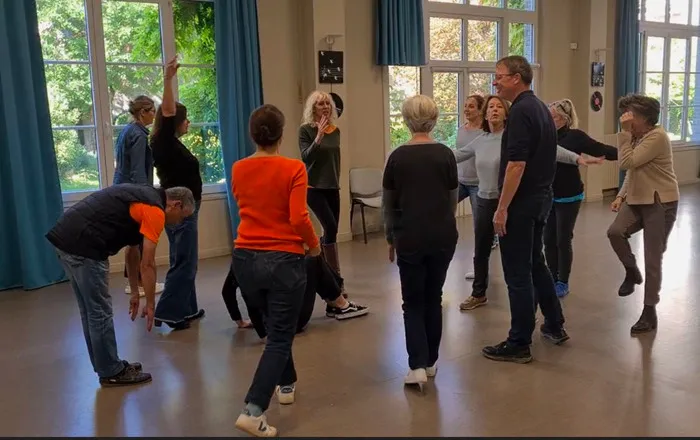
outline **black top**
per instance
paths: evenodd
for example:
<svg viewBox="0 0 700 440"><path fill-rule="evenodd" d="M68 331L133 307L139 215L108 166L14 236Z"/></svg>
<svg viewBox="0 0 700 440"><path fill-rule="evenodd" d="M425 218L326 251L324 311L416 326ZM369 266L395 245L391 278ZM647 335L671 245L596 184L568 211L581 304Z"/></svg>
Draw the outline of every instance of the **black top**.
<svg viewBox="0 0 700 440"><path fill-rule="evenodd" d="M325 189L339 189L340 163L340 130L337 128L330 133L325 134L319 145L314 142L319 129L315 126L310 124L305 124L300 127L299 132L299 144L301 152L301 159L306 165L308 176L308 185L311 187Z"/></svg>
<svg viewBox="0 0 700 440"><path fill-rule="evenodd" d="M180 141L176 136L175 117L163 117L159 132L152 138L151 145L153 153L154 162L161 187L165 189L176 187L186 187L192 191L195 201L200 201L202 193L202 182L198 160Z"/></svg>
<svg viewBox="0 0 700 440"><path fill-rule="evenodd" d="M440 143L402 145L394 150L389 157L384 171L383 180L385 222L387 222L387 240L399 251L412 251L455 246L458 238L455 215L456 195L458 184L456 160L451 149Z"/></svg>
<svg viewBox="0 0 700 440"><path fill-rule="evenodd" d="M525 169L519 186L513 200L523 197L542 195L551 192L551 187L556 169L557 131L549 108L529 90L520 94L513 102L506 123L501 144L501 157L499 175L499 190L502 190L506 167L508 162L526 162Z"/></svg>
<svg viewBox="0 0 700 440"><path fill-rule="evenodd" d="M106 260L109 256L116 255L124 246L135 246L143 241L139 223L130 216L130 207L132 203L143 203L164 209L166 199L165 190L146 185L126 183L113 185L91 194L74 205L63 213L53 228L46 234L46 238L57 248L67 253L99 261Z"/></svg>
<svg viewBox="0 0 700 440"><path fill-rule="evenodd" d="M595 157L599 157L604 156L606 160L617 160L618 154L617 148L604 144L593 139L584 132L578 129L571 129L563 127L558 130L558 144L564 148L578 154L586 154ZM580 195L584 192L584 185L581 179L579 167L571 164L557 163L557 168L553 185L554 199L574 197Z"/></svg>

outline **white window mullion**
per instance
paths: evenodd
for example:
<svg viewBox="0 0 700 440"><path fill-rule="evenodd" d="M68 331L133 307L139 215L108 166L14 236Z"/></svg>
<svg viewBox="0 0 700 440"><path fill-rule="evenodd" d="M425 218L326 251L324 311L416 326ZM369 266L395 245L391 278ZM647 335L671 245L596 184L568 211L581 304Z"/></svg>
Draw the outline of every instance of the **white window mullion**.
<svg viewBox="0 0 700 440"><path fill-rule="evenodd" d="M663 66L661 99L662 115L662 126L668 131L669 97L668 90L670 83L670 55L671 43L670 45L671 38L667 35L664 39L664 57Z"/></svg>
<svg viewBox="0 0 700 440"><path fill-rule="evenodd" d="M87 0L90 57L93 75L93 91L96 119L96 130L101 187L104 188L112 184L115 171L114 166L114 156L111 121L111 112L107 80L105 58L104 32L102 16L102 6L100 0Z"/></svg>
<svg viewBox="0 0 700 440"><path fill-rule="evenodd" d="M689 102L689 95L687 92L689 88L692 52L691 38L686 38L686 51L685 64L684 87L685 92L683 95L683 104L681 120L681 141L685 141L687 134L687 130L688 126L687 122L688 118Z"/></svg>

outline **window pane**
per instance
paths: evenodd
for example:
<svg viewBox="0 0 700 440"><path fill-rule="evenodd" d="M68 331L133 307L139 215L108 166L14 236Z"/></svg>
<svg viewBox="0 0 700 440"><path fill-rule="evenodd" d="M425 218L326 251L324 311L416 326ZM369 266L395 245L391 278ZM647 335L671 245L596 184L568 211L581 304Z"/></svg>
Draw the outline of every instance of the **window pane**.
<svg viewBox="0 0 700 440"><path fill-rule="evenodd" d="M95 129L79 129L53 130L53 136L61 188L63 192L95 190L99 189L99 173Z"/></svg>
<svg viewBox="0 0 700 440"><path fill-rule="evenodd" d="M686 141L696 143L700 142L700 107L696 106L688 108L688 119Z"/></svg>
<svg viewBox="0 0 700 440"><path fill-rule="evenodd" d="M178 71L179 83L179 100L187 107L188 119L194 123L205 122L218 122L218 109L216 79L216 72L214 68L189 68L183 67Z"/></svg>
<svg viewBox="0 0 700 440"><path fill-rule="evenodd" d="M663 71L664 55L664 37L647 37L646 52L645 56L646 60L646 71L657 72Z"/></svg>
<svg viewBox="0 0 700 440"><path fill-rule="evenodd" d="M661 22L665 22L666 0L646 0L645 3L644 20L647 21Z"/></svg>
<svg viewBox="0 0 700 440"><path fill-rule="evenodd" d="M85 9L83 0L37 0L37 9L38 27L42 48L43 60L85 61L89 59L88 44L85 16Z"/></svg>
<svg viewBox="0 0 700 440"><path fill-rule="evenodd" d="M698 37L691 37L691 51L690 68L690 72L700 72L700 47L698 44Z"/></svg>
<svg viewBox="0 0 700 440"><path fill-rule="evenodd" d="M176 50L181 57L180 62L184 64L200 64L215 65L214 3L189 0L176 0L173 5L175 28Z"/></svg>
<svg viewBox="0 0 700 440"><path fill-rule="evenodd" d="M691 0L692 4L691 23L691 25L696 26L700 25L700 0Z"/></svg>
<svg viewBox="0 0 700 440"><path fill-rule="evenodd" d="M689 82L687 87L688 105L696 106L700 106L700 96L696 93L700 87L700 73L689 74Z"/></svg>
<svg viewBox="0 0 700 440"><path fill-rule="evenodd" d="M479 94L485 96L493 93L493 89L492 85L493 79L493 74L489 73L469 73L469 94Z"/></svg>
<svg viewBox="0 0 700 440"><path fill-rule="evenodd" d="M669 107L667 111L667 118L665 126L667 132L671 141L676 141L681 140L681 132L683 107Z"/></svg>
<svg viewBox="0 0 700 440"><path fill-rule="evenodd" d="M90 125L94 125L94 117L92 101L92 93L90 69L88 65L50 64L45 66L45 71L52 127Z"/></svg>
<svg viewBox="0 0 700 440"><path fill-rule="evenodd" d="M467 52L469 61L497 61L497 56L498 39L497 30L497 22L493 21L468 20L468 29L467 33L468 41Z"/></svg>
<svg viewBox="0 0 700 440"><path fill-rule="evenodd" d="M503 7L503 3L502 0L469 0L469 4L479 6L499 7Z"/></svg>
<svg viewBox="0 0 700 440"><path fill-rule="evenodd" d="M202 180L204 184L208 184L221 183L225 181L225 177L220 141L220 135L218 125L216 126L190 126L188 133L182 137L183 144L196 156L199 161Z"/></svg>
<svg viewBox="0 0 700 440"><path fill-rule="evenodd" d="M644 89L643 91L646 96L652 97L658 100L661 100L662 84L662 73L656 73L652 74L648 73L647 72L645 80Z"/></svg>
<svg viewBox="0 0 700 440"><path fill-rule="evenodd" d="M523 56L531 62L534 61L534 27L532 24L522 23L510 23L508 36L509 42L509 55L519 55Z"/></svg>
<svg viewBox="0 0 700 440"><path fill-rule="evenodd" d="M391 145L393 149L405 143L411 139L410 131L406 126L401 115L394 115L390 117L390 131Z"/></svg>
<svg viewBox="0 0 700 440"><path fill-rule="evenodd" d="M459 98L460 94L459 87L459 73L453 72L435 72L433 75L433 97L438 107L440 114L447 114L451 113L456 114L459 112Z"/></svg>
<svg viewBox="0 0 700 440"><path fill-rule="evenodd" d="M159 14L159 8L157 4L151 3L141 3L126 1L109 0L102 3L102 8L104 32L105 56L107 62L162 63L162 51Z"/></svg>
<svg viewBox="0 0 700 440"><path fill-rule="evenodd" d="M403 102L409 97L416 95L420 93L420 87L419 68L410 66L389 66L389 111L391 115L400 114Z"/></svg>
<svg viewBox="0 0 700 440"><path fill-rule="evenodd" d="M131 119L128 109L129 105L129 101L140 95L145 95L151 97L159 106L160 102L160 96L163 91L163 71L161 67L148 67L124 65L108 65L106 70L107 74L107 81L110 97L110 104L111 120L113 125L120 125L129 123Z"/></svg>
<svg viewBox="0 0 700 440"><path fill-rule="evenodd" d="M455 4L460 4L464 3L464 0L430 0L428 1L433 2L450 3Z"/></svg>
<svg viewBox="0 0 700 440"><path fill-rule="evenodd" d="M436 126L432 134L435 139L440 142L451 148L455 146L459 120L459 116L455 114L441 114L438 119Z"/></svg>
<svg viewBox="0 0 700 440"><path fill-rule="evenodd" d="M681 73L682 74L669 74L669 82L667 94L668 103L665 105L672 106L682 106L685 93L686 93L685 80L685 74Z"/></svg>
<svg viewBox="0 0 700 440"><path fill-rule="evenodd" d="M531 11L535 10L534 0L507 0L507 9L513 9Z"/></svg>
<svg viewBox="0 0 700 440"><path fill-rule="evenodd" d="M669 72L686 72L687 39L680 39L672 38L670 45L670 57Z"/></svg>
<svg viewBox="0 0 700 440"><path fill-rule="evenodd" d="M688 24L689 18L689 0L671 0L670 3L670 22L677 24Z"/></svg>
<svg viewBox="0 0 700 440"><path fill-rule="evenodd" d="M430 58L434 60L452 60L456 61L462 59L462 19L455 19L436 17L430 17Z"/></svg>

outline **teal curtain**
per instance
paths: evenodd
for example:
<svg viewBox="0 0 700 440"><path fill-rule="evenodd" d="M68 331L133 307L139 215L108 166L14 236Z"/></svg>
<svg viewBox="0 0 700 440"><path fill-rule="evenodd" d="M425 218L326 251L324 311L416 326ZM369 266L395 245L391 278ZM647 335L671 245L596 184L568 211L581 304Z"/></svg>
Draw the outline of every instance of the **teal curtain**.
<svg viewBox="0 0 700 440"><path fill-rule="evenodd" d="M53 248L44 236L63 212L62 198L52 134L44 68L38 28L36 2L32 0L0 0L0 102L0 290L13 288L36 289L64 280L64 273Z"/></svg>
<svg viewBox="0 0 700 440"><path fill-rule="evenodd" d="M217 83L221 145L226 175L228 200L233 237L236 237L239 220L238 208L231 191L231 168L234 162L251 154L255 150L248 133L248 125L249 117L253 110L262 104L262 93L257 12L256 0L215 0L215 27Z"/></svg>
<svg viewBox="0 0 700 440"><path fill-rule="evenodd" d="M641 39L638 16L639 8L639 0L617 0L616 20L615 63L616 70L615 79L615 91L616 99L613 105L617 108L617 99L629 93L638 93L640 89L639 78L641 51ZM624 179L624 171L620 171L619 182L620 188Z"/></svg>
<svg viewBox="0 0 700 440"><path fill-rule="evenodd" d="M422 66L427 63L424 37L423 0L378 0L375 22L376 64L381 65L416 66Z"/></svg>

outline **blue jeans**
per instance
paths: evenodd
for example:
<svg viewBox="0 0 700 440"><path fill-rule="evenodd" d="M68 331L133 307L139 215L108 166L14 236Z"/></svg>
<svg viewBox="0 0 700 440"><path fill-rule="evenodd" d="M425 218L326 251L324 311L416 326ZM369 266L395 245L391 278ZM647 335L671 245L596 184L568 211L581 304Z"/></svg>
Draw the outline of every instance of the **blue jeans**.
<svg viewBox="0 0 700 440"><path fill-rule="evenodd" d="M564 319L561 305L555 292L554 281L545 261L543 250L543 232L552 203L551 193L532 196L521 196L509 206L506 227L506 235L500 238L502 266L508 290L511 314L511 327L507 342L517 346L530 346L535 325L535 316L536 304L539 304L545 319L544 325L551 331L557 331L564 325Z"/></svg>
<svg viewBox="0 0 700 440"><path fill-rule="evenodd" d="M198 217L200 202L197 202L194 213L188 217L180 224L171 226L167 224L165 229L169 242L169 259L170 267L166 275L164 290L157 304L155 312L155 318L164 322L178 323L194 316L199 310L197 302L195 281L198 265Z"/></svg>
<svg viewBox="0 0 700 440"><path fill-rule="evenodd" d="M246 303L262 312L267 333L267 341L245 401L259 406L263 411L267 410L276 386L293 385L297 380L292 353L292 346L307 285L307 277L304 255L284 252L235 249L233 257L234 271Z"/></svg>
<svg viewBox="0 0 700 440"><path fill-rule="evenodd" d="M108 290L108 282L109 264L108 260L99 261L66 253L57 249L58 255L68 277L77 300L80 313L85 341L93 368L100 378L107 378L117 375L124 369L125 365L118 355L113 318L112 299Z"/></svg>
<svg viewBox="0 0 700 440"><path fill-rule="evenodd" d="M397 263L399 270L403 305L402 303L409 368L414 369L432 367L438 359L442 332L442 294L448 268L455 252L456 244L443 249L435 248L408 252L397 249Z"/></svg>

